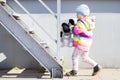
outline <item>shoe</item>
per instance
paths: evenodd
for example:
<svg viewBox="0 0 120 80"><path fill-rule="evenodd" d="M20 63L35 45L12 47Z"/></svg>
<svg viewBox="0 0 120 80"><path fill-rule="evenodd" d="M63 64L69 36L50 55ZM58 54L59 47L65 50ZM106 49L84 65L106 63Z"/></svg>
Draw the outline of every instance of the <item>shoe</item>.
<svg viewBox="0 0 120 80"><path fill-rule="evenodd" d="M71 71L66 73L65 75L68 76L76 76L77 75L77 71L75 70L71 70Z"/></svg>
<svg viewBox="0 0 120 80"><path fill-rule="evenodd" d="M93 76L94 76L98 74L102 68L100 65L96 65L93 69L92 77Z"/></svg>

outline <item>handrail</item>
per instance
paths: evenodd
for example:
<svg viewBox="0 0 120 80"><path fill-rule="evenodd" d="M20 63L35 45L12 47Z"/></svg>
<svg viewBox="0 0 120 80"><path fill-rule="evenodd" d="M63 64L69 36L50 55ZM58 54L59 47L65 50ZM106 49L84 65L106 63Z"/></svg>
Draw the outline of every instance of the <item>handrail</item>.
<svg viewBox="0 0 120 80"><path fill-rule="evenodd" d="M24 21L21 20L19 20L19 22L15 20L15 18L11 15L11 13L13 13L14 12L14 10L12 10L8 5L5 6L7 7L7 10L6 9L4 9L8 14L10 14L11 17L12 17L14 20L25 29L25 28L27 28L27 27L23 27L23 26L28 26ZM37 38L38 37L37 35L34 35L34 37L37 40L37 42L39 45L42 41L40 38ZM51 48L51 50L53 51L53 53L56 53L55 49L53 49ZM0 20L0 24L2 21ZM22 24L21 24L22 21ZM33 36L31 35L33 37ZM26 49L26 48L24 47ZM1 6L1 5L0 5ZM36 38L37 38L37 39ZM52 46L52 45L51 45Z"/></svg>
<svg viewBox="0 0 120 80"><path fill-rule="evenodd" d="M13 0L23 9L34 22L39 26L41 26L31 15L25 8L18 0ZM55 39L49 34L47 32L43 27L40 28L47 34L49 38L55 42Z"/></svg>
<svg viewBox="0 0 120 80"><path fill-rule="evenodd" d="M57 18L56 14L45 4L42 0L38 0L50 13L56 18Z"/></svg>
<svg viewBox="0 0 120 80"><path fill-rule="evenodd" d="M59 78L63 77L58 75L63 75L63 69L61 65L57 63L59 62L55 61L54 57L53 59L49 54L42 55L44 54L40 53L40 51L43 52L47 53L46 52L46 51L42 49L40 49L40 48L38 45L37 46L35 41L33 45L36 46L37 50L33 50L33 47L29 47L28 43L27 45L26 42L24 43L21 38L21 36L20 38L17 34L17 37L14 33L14 29L12 29L13 27L11 29L8 27L4 26L5 29L20 43L25 49L26 47L26 49L39 63L49 71L51 75L54 75L54 77L52 78ZM3 27L3 24L2 23L6 21L4 19L3 22L0 20L0 25L2 25ZM53 72L55 73L53 74L52 69L54 68L57 70ZM29 42L33 41L33 39L27 42L31 43ZM20 27L18 28L16 29L18 29L22 30L21 29ZM44 62L44 59L45 61L47 57L47 61ZM30 38L28 35L28 41L29 39ZM33 52L34 54L31 53ZM56 72L58 72L59 70L59 73ZM31 51L32 49L33 51ZM38 52L35 52L36 51ZM38 54L39 53L41 54ZM42 57L39 57L40 56Z"/></svg>

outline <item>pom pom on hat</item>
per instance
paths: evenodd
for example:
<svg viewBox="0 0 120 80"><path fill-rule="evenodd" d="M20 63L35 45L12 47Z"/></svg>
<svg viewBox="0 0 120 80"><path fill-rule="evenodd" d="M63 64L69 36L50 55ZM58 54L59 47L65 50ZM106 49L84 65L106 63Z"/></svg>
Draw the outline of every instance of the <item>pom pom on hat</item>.
<svg viewBox="0 0 120 80"><path fill-rule="evenodd" d="M89 8L86 4L82 4L76 8L76 13L79 14L87 16L89 16L90 12L90 9Z"/></svg>

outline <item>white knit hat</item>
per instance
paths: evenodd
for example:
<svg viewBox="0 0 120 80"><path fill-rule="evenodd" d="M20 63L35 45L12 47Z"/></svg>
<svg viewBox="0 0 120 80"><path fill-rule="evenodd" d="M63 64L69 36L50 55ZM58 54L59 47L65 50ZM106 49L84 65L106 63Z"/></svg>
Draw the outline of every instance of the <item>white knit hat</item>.
<svg viewBox="0 0 120 80"><path fill-rule="evenodd" d="M89 8L86 4L82 4L76 8L76 13L79 14L87 16L89 16L90 12L90 9Z"/></svg>

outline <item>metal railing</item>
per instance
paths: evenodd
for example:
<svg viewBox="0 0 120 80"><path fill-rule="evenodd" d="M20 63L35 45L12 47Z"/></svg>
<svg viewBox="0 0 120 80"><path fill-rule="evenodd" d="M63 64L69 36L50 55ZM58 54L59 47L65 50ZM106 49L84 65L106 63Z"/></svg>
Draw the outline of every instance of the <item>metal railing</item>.
<svg viewBox="0 0 120 80"><path fill-rule="evenodd" d="M40 27L49 37L49 38L55 42L55 40L43 27L33 18L29 12L18 0L13 0L27 13L27 14L33 21L34 22L39 26L40 26Z"/></svg>
<svg viewBox="0 0 120 80"><path fill-rule="evenodd" d="M17 0L13 0L27 13L27 14L33 21L33 22L38 26L44 31L47 36L48 34L48 36L56 45L56 42L54 38L41 26L32 16L28 10ZM51 49L56 53L56 49L53 47L55 49ZM52 46L51 44L50 46Z"/></svg>
<svg viewBox="0 0 120 80"><path fill-rule="evenodd" d="M57 16L45 3L41 0L37 0L52 14L56 19L57 21L57 56L59 61L60 59L59 60L60 56L60 36L59 38L60 26L59 28L60 24L60 20L61 8L61 0L57 0ZM30 18L31 18L34 23L41 28L50 39L56 44L56 40L42 27L32 16L28 10L17 0L14 0L15 2L16 3L26 12L29 17ZM56 50L53 49L54 52L56 52ZM51 46L52 46L52 45L51 44Z"/></svg>
<svg viewBox="0 0 120 80"><path fill-rule="evenodd" d="M47 52L46 50L42 50L41 47L37 44L36 43L37 43L35 39L35 42L34 41L34 38L31 37L24 33L24 31L23 28L24 30L24 28L20 26L24 24L20 24L19 21L15 20L15 23L13 19L14 24L19 25L19 27L14 27L16 26L12 27L11 25L12 28L8 27L7 28L5 27L10 34L11 32L11 35L15 38L16 38L17 41L31 54L38 62L42 61L42 62L42 65L51 72L52 78L62 78L63 76L63 70L61 66L59 66L61 65L57 63L53 58L49 56L50 55L45 52ZM47 57L48 61L49 61L51 62L47 62L45 63L43 61L45 61L40 59L42 58L41 56L41 58L36 56L36 54L39 55L37 53L39 53L40 51L36 50L39 51L34 54L31 53L31 50L34 50L33 49L34 46L32 45L31 44L32 48L32 49L31 48L30 49L28 44L28 46L24 45L24 42L21 38L21 36L20 38L19 35L15 36L17 35L15 34L20 33L19 34L22 33L27 36L29 37L25 38L28 40L25 40L25 42L28 41L28 43L30 39L33 43L34 42L35 45L37 45L36 49L37 47L37 49L41 49L41 51L42 51L46 53L46 55L42 57L44 57L44 59L45 59L47 55L48 58ZM3 11L7 11L5 13L7 12L9 16L10 15L14 20L15 18L11 15L14 11L11 9L10 8L8 5L6 10L4 7L3 9L1 8ZM12 23L8 16L6 14L5 16L7 17L2 20L6 23L5 21L6 21L8 17L9 21L8 24L9 22L9 26L11 22ZM19 32L21 33L18 32L14 29L15 28L16 28L22 32ZM30 16L34 19L30 14L29 18ZM0 24L4 25L1 23L1 22L0 20ZM3 18L2 15L0 18ZM16 24L17 21L18 24ZM39 24L37 23L36 23L37 25ZM41 55L41 54L40 52L40 57ZM33 52L34 53L34 52L35 51L32 51ZM26 25L25 23L24 25ZM52 72L51 70L52 68ZM43 64L44 63L44 64L44 66ZM47 67L46 65L47 64ZM51 66L48 66L49 65Z"/></svg>
<svg viewBox="0 0 120 80"><path fill-rule="evenodd" d="M23 21L21 19L19 20L15 20L15 19L12 14L14 13L14 10L12 9L6 4L6 6L3 6L4 10L9 14L9 16L13 18L16 22L17 23L20 25L21 25L21 26L26 32L27 33L26 29L24 28L29 28L27 24ZM42 48L41 43L46 43L42 41L44 40L39 39L41 38L35 34L33 35L29 35L32 37L34 37L32 38L36 40L39 45L40 43L40 45ZM56 52L56 50L52 48L51 48L50 48L53 53L55 54ZM56 56L50 55L54 57ZM52 45L50 46L52 47ZM1 6L1 5L0 4L0 6ZM25 49L26 49L26 48L25 47ZM48 51L47 50L47 52L48 52Z"/></svg>
<svg viewBox="0 0 120 80"><path fill-rule="evenodd" d="M50 12L56 19L57 17L57 15L45 4L42 0L37 0Z"/></svg>

